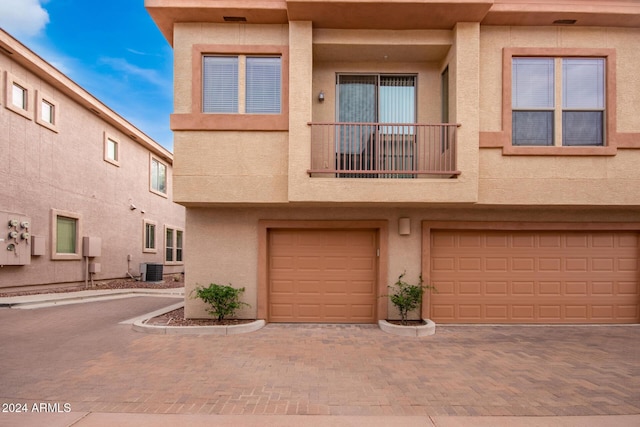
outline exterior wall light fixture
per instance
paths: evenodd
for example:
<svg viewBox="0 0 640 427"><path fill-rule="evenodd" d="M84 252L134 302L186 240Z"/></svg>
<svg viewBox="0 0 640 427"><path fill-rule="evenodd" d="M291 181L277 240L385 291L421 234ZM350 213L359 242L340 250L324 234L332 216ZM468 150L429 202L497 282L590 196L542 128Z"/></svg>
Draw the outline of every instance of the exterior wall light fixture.
<svg viewBox="0 0 640 427"><path fill-rule="evenodd" d="M402 236L410 235L410 218L399 218L398 227L398 231L399 235L404 235Z"/></svg>
<svg viewBox="0 0 640 427"><path fill-rule="evenodd" d="M321 90L318 96L318 100L320 103L324 102L325 98L324 92Z"/></svg>

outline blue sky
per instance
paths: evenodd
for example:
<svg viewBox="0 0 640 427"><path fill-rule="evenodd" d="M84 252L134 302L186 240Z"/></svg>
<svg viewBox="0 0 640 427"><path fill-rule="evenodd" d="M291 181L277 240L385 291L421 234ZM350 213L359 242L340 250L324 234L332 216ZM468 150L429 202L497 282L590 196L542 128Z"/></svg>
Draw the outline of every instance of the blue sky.
<svg viewBox="0 0 640 427"><path fill-rule="evenodd" d="M144 0L0 0L0 26L9 33L105 104L167 149L173 151L173 138L169 126L169 116L173 109L173 72L172 68L173 54L171 47L160 32L144 8Z"/></svg>

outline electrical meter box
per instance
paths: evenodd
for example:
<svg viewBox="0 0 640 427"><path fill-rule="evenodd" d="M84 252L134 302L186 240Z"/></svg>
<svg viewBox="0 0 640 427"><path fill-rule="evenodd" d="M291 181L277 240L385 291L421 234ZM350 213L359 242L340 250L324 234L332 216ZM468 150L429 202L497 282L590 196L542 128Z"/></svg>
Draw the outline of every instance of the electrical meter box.
<svg viewBox="0 0 640 427"><path fill-rule="evenodd" d="M97 237L83 237L83 257L101 257L101 238Z"/></svg>
<svg viewBox="0 0 640 427"><path fill-rule="evenodd" d="M31 221L29 217L21 214L6 212L0 212L0 266L11 265L30 265L32 246L31 229Z"/></svg>

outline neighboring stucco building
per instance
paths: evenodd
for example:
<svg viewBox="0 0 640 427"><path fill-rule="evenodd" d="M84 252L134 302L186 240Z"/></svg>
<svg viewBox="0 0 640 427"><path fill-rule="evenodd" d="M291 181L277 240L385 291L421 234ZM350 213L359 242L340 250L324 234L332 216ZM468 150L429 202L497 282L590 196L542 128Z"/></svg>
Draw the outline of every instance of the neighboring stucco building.
<svg viewBox="0 0 640 427"><path fill-rule="evenodd" d="M187 208L188 243L186 291L215 281L246 287L245 300L253 306L241 314L274 322L373 322L394 315L385 297L388 287L404 270L413 282L420 274L440 292L428 295L421 314L441 323L636 323L640 321L639 261L640 199L640 2L624 0L544 1L506 0L372 1L340 0L205 1L145 0L145 6L175 51L175 109L170 121L175 134L174 200ZM205 306L195 299L186 299L187 317L206 316Z"/></svg>
<svg viewBox="0 0 640 427"><path fill-rule="evenodd" d="M21 289L52 288L100 280L140 276L140 263L153 263L153 275L183 273L183 255L185 208L172 202L172 153L162 147L7 33L0 30L0 163L0 222L4 228L0 238L0 292Z"/></svg>

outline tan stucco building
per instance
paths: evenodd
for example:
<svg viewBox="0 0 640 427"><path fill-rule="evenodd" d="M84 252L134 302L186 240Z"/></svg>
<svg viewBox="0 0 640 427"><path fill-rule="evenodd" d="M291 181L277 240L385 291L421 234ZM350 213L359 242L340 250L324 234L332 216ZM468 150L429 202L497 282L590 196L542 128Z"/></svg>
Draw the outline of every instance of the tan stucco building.
<svg viewBox="0 0 640 427"><path fill-rule="evenodd" d="M145 267L154 277L184 272L185 208L173 202L173 155L10 35L0 29L0 182L0 222L4 230L0 235L0 292L60 287L140 275L141 264L152 264L152 268Z"/></svg>
<svg viewBox="0 0 640 427"><path fill-rule="evenodd" d="M174 200L187 207L187 290L214 282L246 287L245 301L252 305L240 315L276 322L372 323L395 315L384 297L388 286L402 273L415 282L420 274L439 291L426 296L421 315L442 323L637 323L640 319L640 76L640 3L626 0L540 1L512 0L366 1L276 0L210 1L146 0L145 6L175 51L175 107L170 123L175 133ZM188 317L206 317L205 305L188 297L185 311Z"/></svg>

